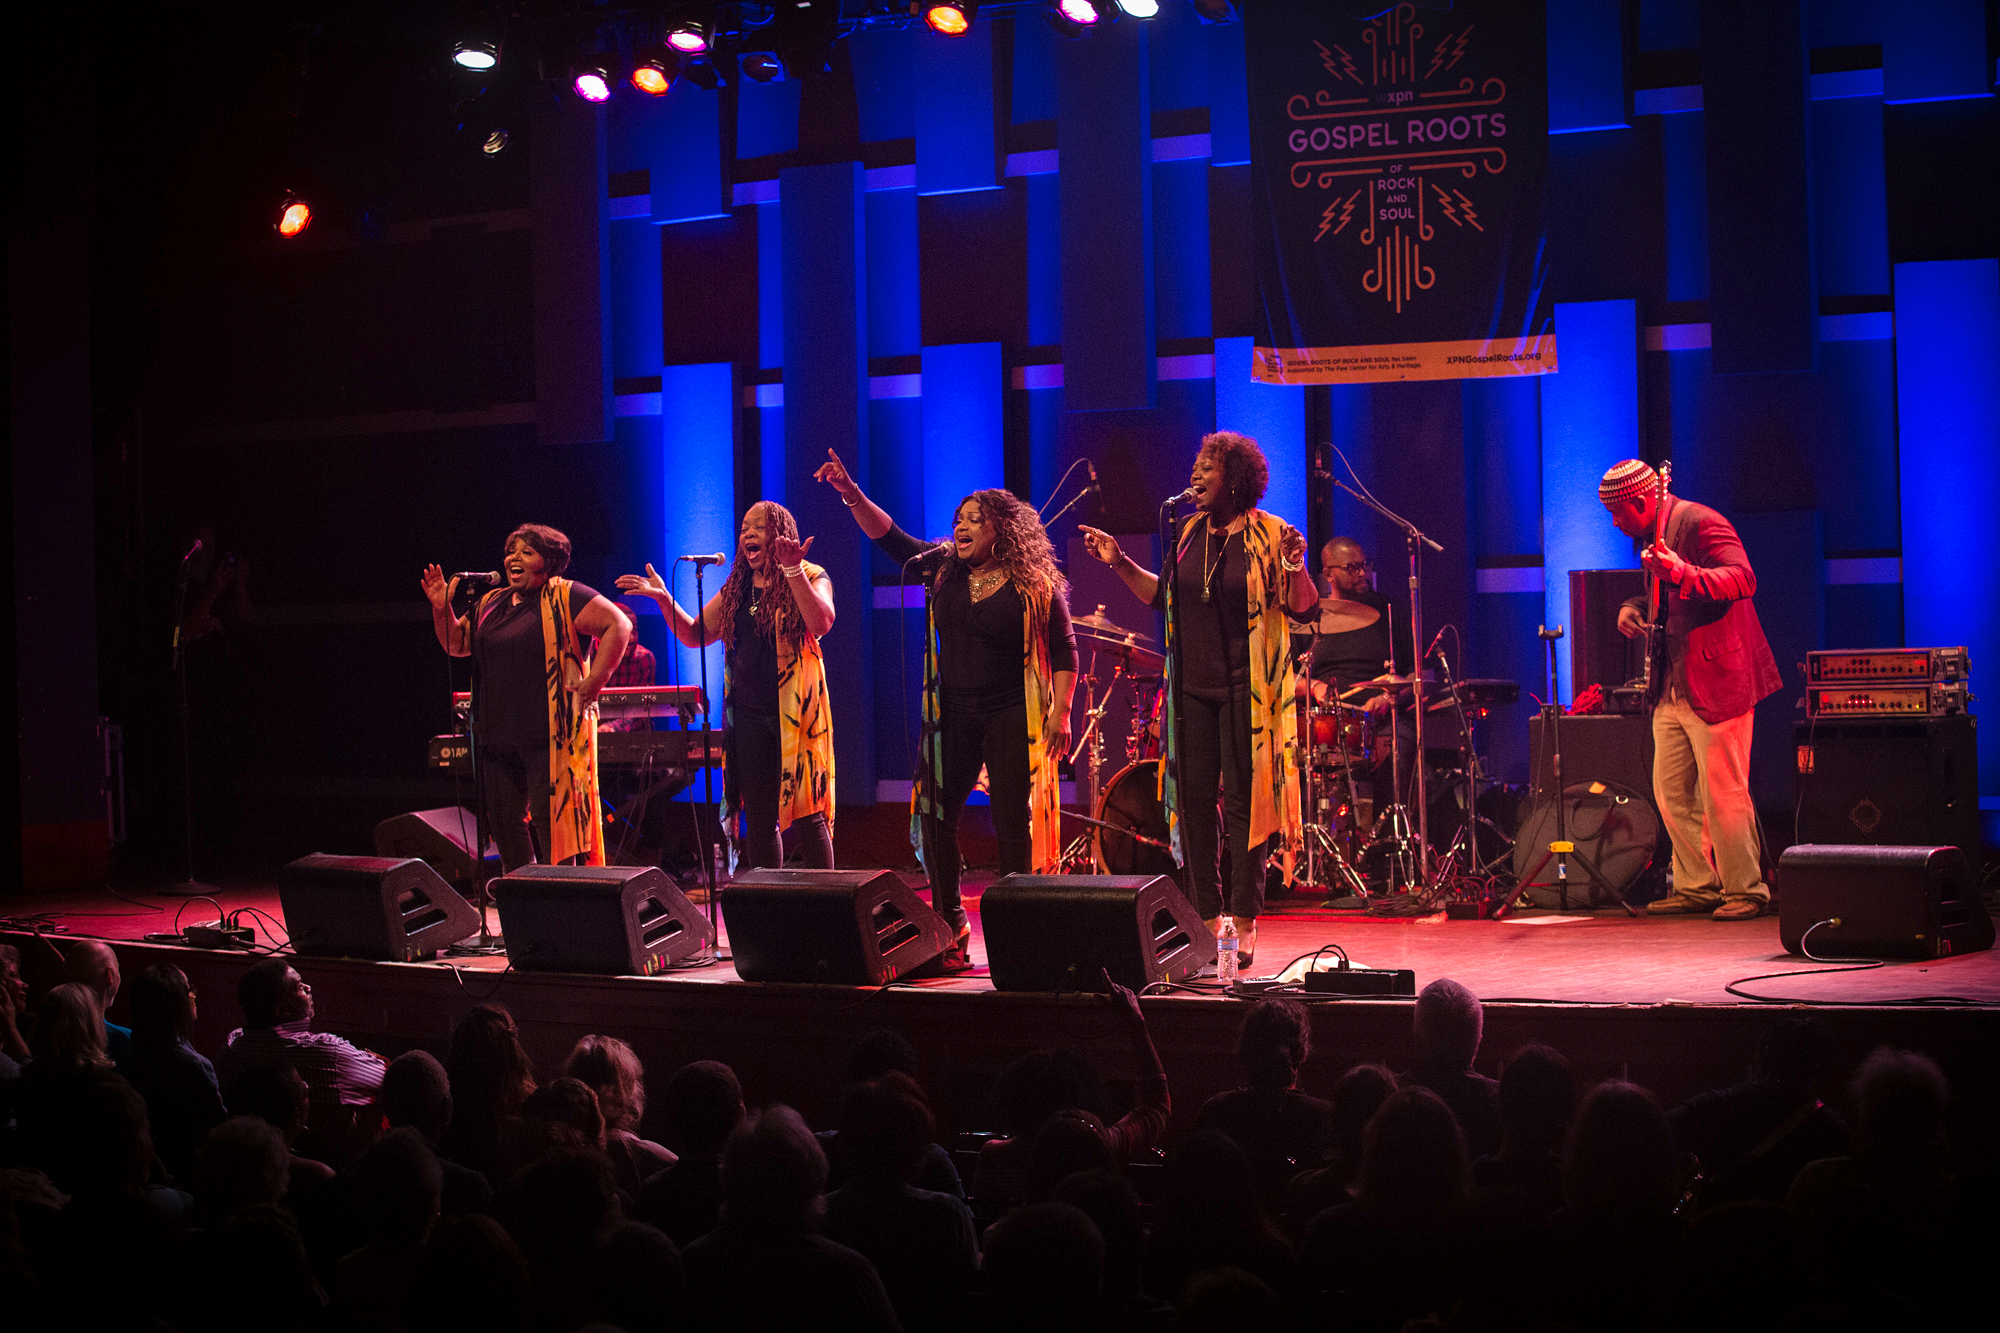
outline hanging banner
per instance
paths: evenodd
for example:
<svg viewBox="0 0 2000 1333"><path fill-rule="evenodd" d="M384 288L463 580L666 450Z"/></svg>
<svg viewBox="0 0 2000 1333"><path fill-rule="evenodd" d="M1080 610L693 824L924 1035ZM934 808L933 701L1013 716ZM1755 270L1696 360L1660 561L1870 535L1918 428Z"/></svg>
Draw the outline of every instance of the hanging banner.
<svg viewBox="0 0 2000 1333"><path fill-rule="evenodd" d="M1275 384L1330 384L1545 374L1557 370L1544 200L1547 122L1545 17L1541 0L1464 0L1395 5L1361 20L1375 5L1251 0L1244 6L1250 111L1253 219L1262 319L1255 341L1254 377Z"/></svg>

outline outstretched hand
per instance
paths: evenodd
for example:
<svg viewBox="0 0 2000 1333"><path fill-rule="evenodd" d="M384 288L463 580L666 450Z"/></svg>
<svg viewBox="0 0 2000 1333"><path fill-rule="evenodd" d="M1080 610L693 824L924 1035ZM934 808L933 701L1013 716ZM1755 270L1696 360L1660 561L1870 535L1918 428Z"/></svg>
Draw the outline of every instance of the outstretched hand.
<svg viewBox="0 0 2000 1333"><path fill-rule="evenodd" d="M1108 566L1116 565L1123 556L1122 548L1116 538L1105 531L1079 523L1078 527L1087 549L1093 557Z"/></svg>
<svg viewBox="0 0 2000 1333"><path fill-rule="evenodd" d="M859 493L859 489L835 451L829 448L827 452L829 461L820 465L813 475L816 480L832 485L845 499Z"/></svg>
<svg viewBox="0 0 2000 1333"><path fill-rule="evenodd" d="M420 583L423 592L436 609L449 611L452 596L456 589L457 579L447 579L440 565L433 563L422 571Z"/></svg>
<svg viewBox="0 0 2000 1333"><path fill-rule="evenodd" d="M815 539L811 536L806 537L803 542L784 536L777 536L771 539L770 548L771 557L781 570L798 566L804 561Z"/></svg>
<svg viewBox="0 0 2000 1333"><path fill-rule="evenodd" d="M667 596L668 591L664 582L649 562L645 567L646 572L644 576L628 574L617 577L616 585L619 589L626 592L658 599Z"/></svg>

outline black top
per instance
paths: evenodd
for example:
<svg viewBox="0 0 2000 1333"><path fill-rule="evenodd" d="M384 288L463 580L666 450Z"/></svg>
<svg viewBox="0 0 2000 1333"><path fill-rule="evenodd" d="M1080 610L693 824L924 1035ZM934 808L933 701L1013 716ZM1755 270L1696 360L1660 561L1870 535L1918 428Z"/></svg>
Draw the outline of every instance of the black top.
<svg viewBox="0 0 2000 1333"><path fill-rule="evenodd" d="M1352 595L1348 600L1373 607L1384 614L1376 621L1360 629L1314 636L1312 644L1311 673L1315 680L1331 681L1342 689L1384 674L1386 662L1392 659L1392 620L1399 628L1402 624L1400 613L1391 612L1389 602L1373 590L1364 588Z"/></svg>
<svg viewBox="0 0 2000 1333"><path fill-rule="evenodd" d="M1248 690L1250 681L1249 658L1248 554L1241 531L1217 538L1204 522L1184 544L1176 570L1176 604L1181 688L1190 695L1217 701ZM1154 608L1165 610L1165 588L1163 582L1153 601ZM1210 598L1202 600L1205 585Z"/></svg>
<svg viewBox="0 0 2000 1333"><path fill-rule="evenodd" d="M1025 649L1021 629L1026 608L1018 590L1010 583L975 603L971 596L969 579L961 566L934 595L933 612L939 639L939 681L946 702L993 710L1020 704L1024 696ZM948 550L942 547L928 548L896 526L875 541L879 548L928 584ZM1046 635L1052 673L1076 670L1075 640L1065 597L1060 592L1051 599Z"/></svg>
<svg viewBox="0 0 2000 1333"><path fill-rule="evenodd" d="M778 668L774 633L765 631L752 612L753 602L776 595L790 595L783 587L756 589L753 584L748 595L738 601L734 618L733 643L730 652L730 704L731 710L755 714L761 717L775 716L778 710L777 689Z"/></svg>
<svg viewBox="0 0 2000 1333"><path fill-rule="evenodd" d="M549 733L546 656L539 608L540 590L518 600L504 590L474 627L472 656L477 680L478 731L481 741L512 745L525 752L546 751ZM574 618L599 593L579 581L570 583L570 611Z"/></svg>

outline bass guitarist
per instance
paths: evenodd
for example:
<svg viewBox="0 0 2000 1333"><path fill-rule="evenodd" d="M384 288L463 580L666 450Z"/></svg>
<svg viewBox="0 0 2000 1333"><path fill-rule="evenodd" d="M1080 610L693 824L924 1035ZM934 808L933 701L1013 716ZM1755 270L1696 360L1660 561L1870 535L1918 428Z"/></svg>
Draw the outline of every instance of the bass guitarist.
<svg viewBox="0 0 2000 1333"><path fill-rule="evenodd" d="M1647 908L1651 914L1708 913L1718 921L1751 920L1765 912L1770 895L1762 873L1762 837L1748 784L1755 704L1781 688L1781 678L1752 603L1756 578L1734 525L1713 509L1670 495L1658 474L1641 460L1624 460L1604 473L1598 493L1617 528L1636 541L1648 541L1640 557L1657 585L1664 619L1664 660L1652 664L1658 701L1652 712L1654 793L1673 845L1673 891ZM1630 639L1649 632L1646 595L1624 603L1617 628Z"/></svg>

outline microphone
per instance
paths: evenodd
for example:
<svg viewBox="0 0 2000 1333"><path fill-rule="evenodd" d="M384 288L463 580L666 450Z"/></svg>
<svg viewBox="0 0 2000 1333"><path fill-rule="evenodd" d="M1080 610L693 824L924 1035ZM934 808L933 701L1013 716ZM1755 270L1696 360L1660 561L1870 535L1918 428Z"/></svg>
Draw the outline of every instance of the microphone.
<svg viewBox="0 0 2000 1333"><path fill-rule="evenodd" d="M1089 489L1094 493L1102 495L1098 474L1093 461L1085 459L1085 464L1089 472L1090 482Z"/></svg>
<svg viewBox="0 0 2000 1333"><path fill-rule="evenodd" d="M194 538L190 547L184 555L181 563L184 564L195 554L202 550L204 545L201 539Z"/></svg>
<svg viewBox="0 0 2000 1333"><path fill-rule="evenodd" d="M1424 654L1424 660L1429 660L1437 651L1445 634L1451 627L1447 625L1439 630Z"/></svg>
<svg viewBox="0 0 2000 1333"><path fill-rule="evenodd" d="M506 581L498 571L466 571L457 573L449 577L469 586L475 585L496 586Z"/></svg>
<svg viewBox="0 0 2000 1333"><path fill-rule="evenodd" d="M1174 505L1191 501L1197 498L1198 494L1197 489L1191 486L1169 499L1168 504Z"/></svg>
<svg viewBox="0 0 2000 1333"><path fill-rule="evenodd" d="M678 559L690 562L698 567L719 565L725 562L726 558L721 552L711 554L701 555L684 555Z"/></svg>

